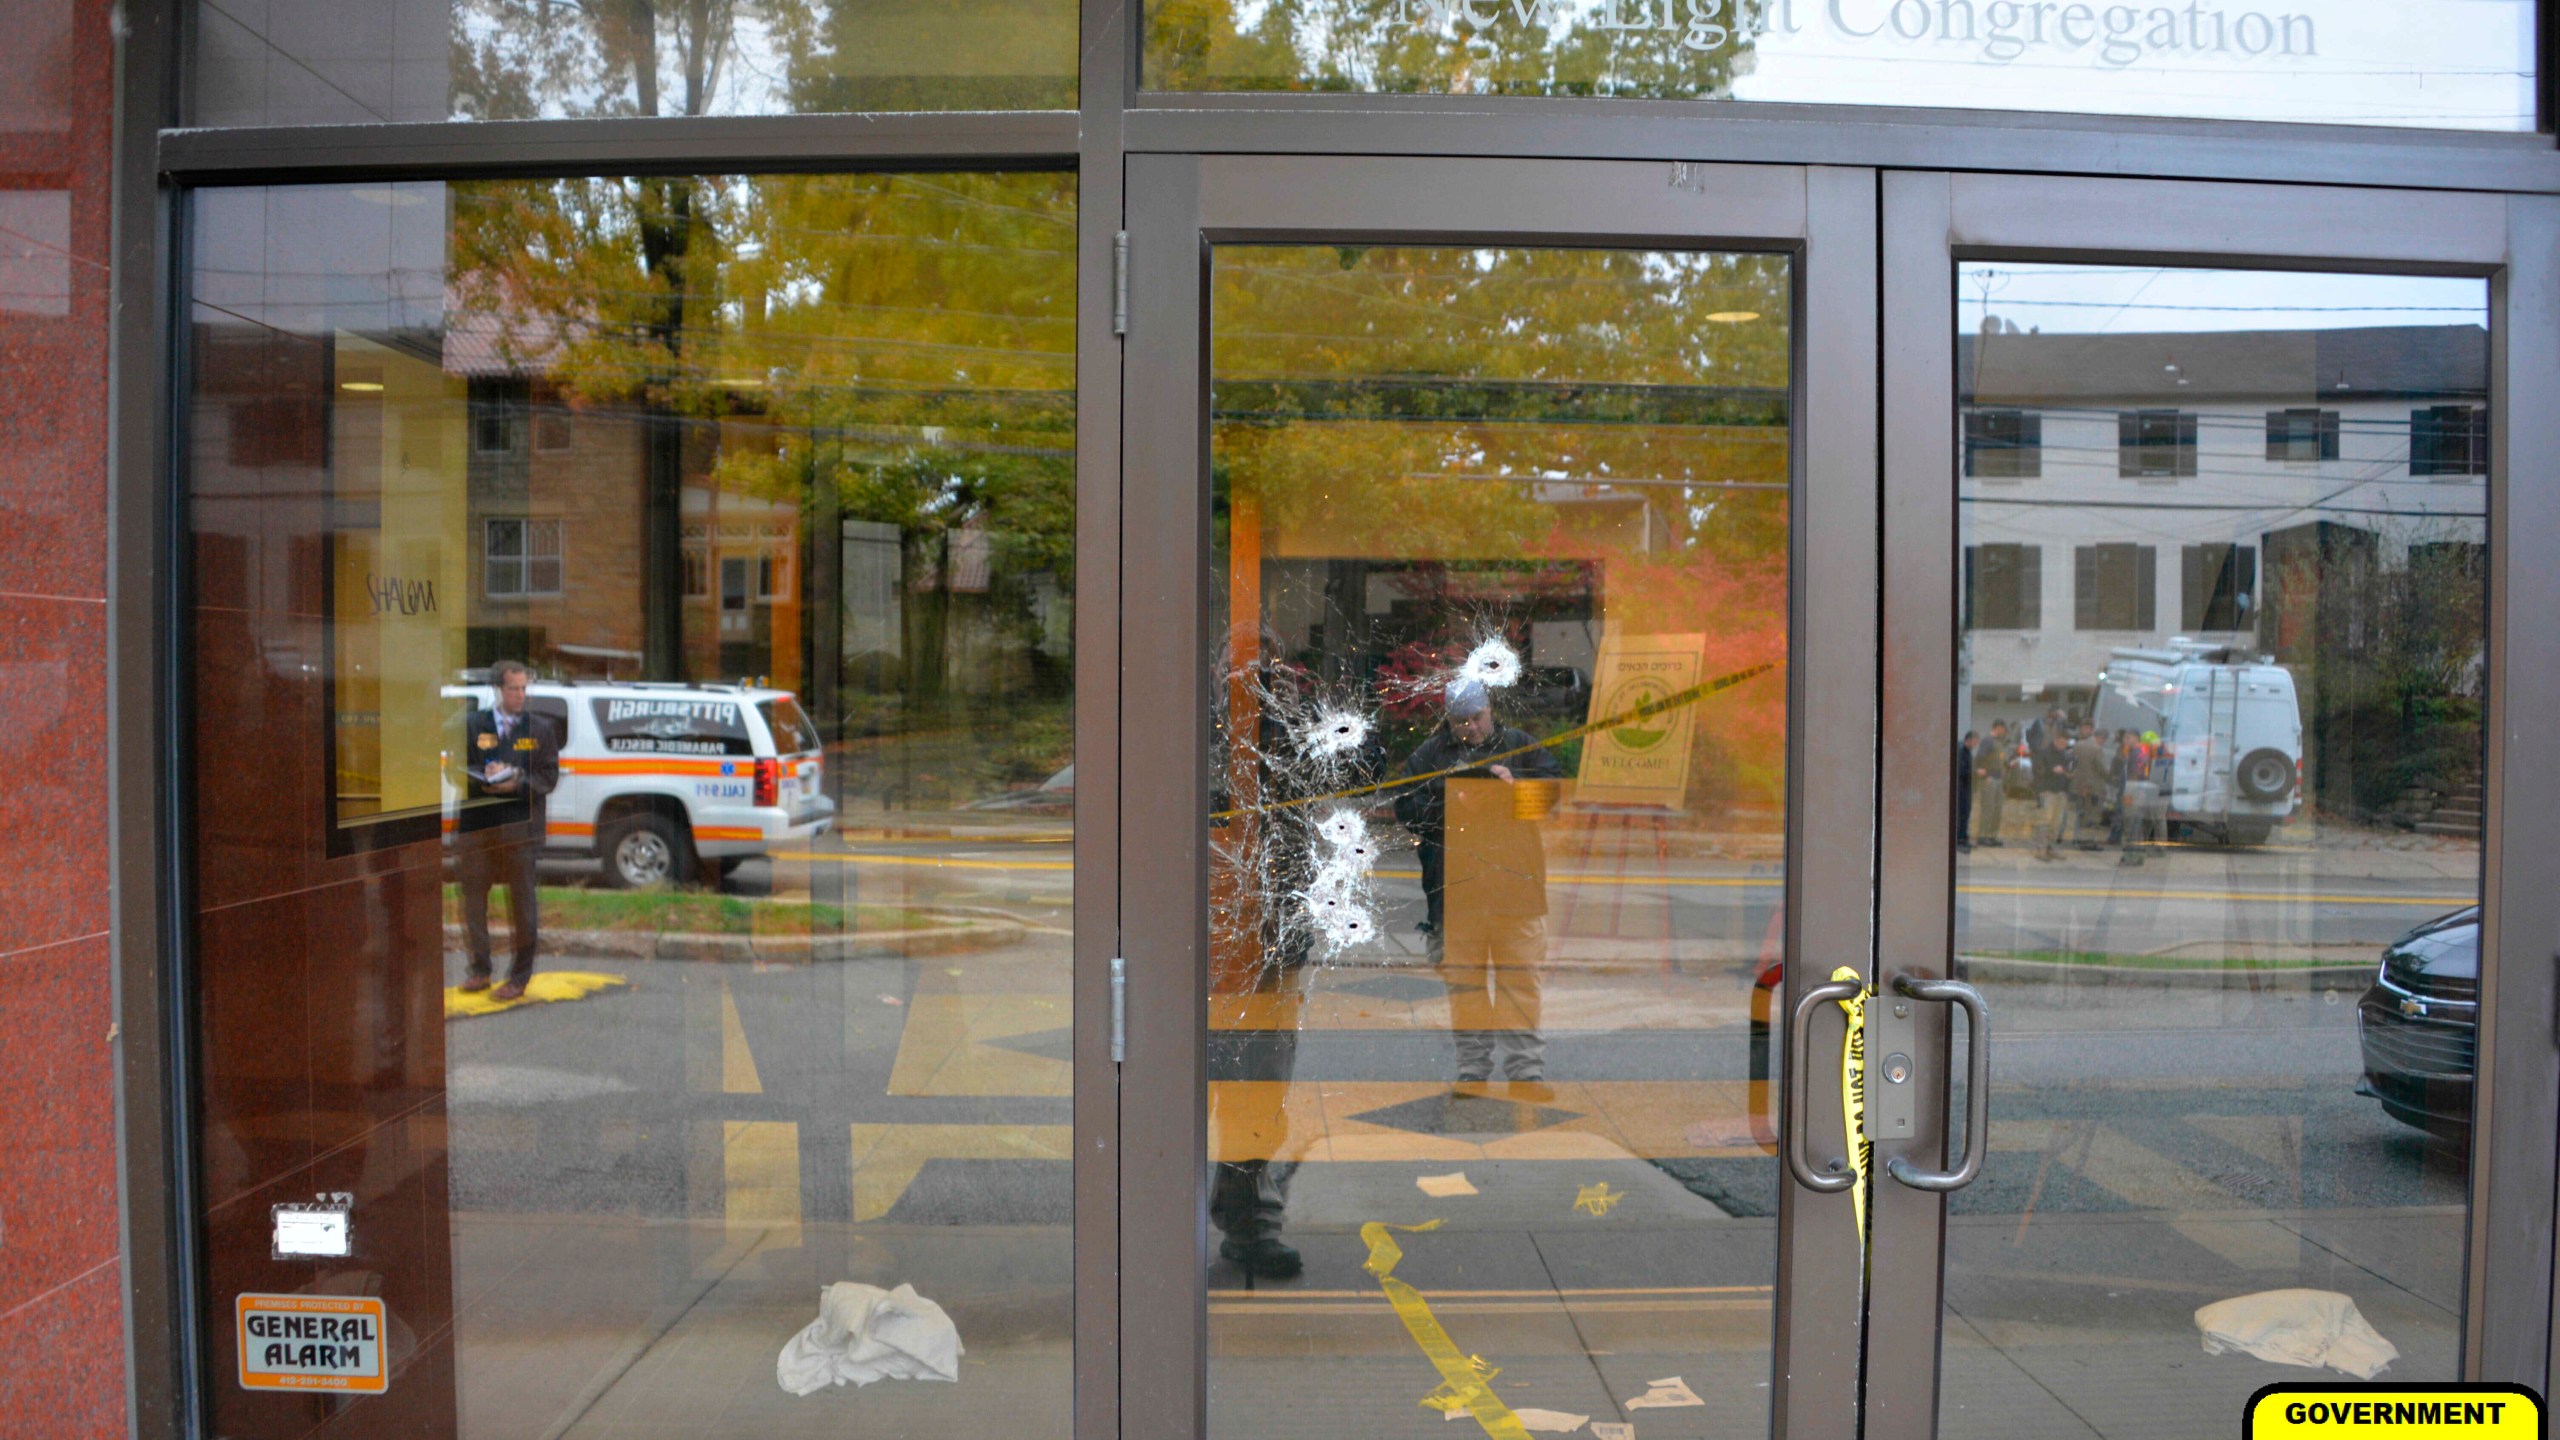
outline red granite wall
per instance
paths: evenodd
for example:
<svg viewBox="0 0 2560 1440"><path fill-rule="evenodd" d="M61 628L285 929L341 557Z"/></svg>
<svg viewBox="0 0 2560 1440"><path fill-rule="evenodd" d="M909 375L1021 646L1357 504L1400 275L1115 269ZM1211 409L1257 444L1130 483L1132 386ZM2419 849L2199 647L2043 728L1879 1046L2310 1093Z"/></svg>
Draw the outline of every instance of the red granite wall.
<svg viewBox="0 0 2560 1440"><path fill-rule="evenodd" d="M0 53L0 776L0 1083L0 1433L77 1440L125 1433L125 1392L111 1031L105 708L106 412L113 67L108 0L12 0Z"/></svg>

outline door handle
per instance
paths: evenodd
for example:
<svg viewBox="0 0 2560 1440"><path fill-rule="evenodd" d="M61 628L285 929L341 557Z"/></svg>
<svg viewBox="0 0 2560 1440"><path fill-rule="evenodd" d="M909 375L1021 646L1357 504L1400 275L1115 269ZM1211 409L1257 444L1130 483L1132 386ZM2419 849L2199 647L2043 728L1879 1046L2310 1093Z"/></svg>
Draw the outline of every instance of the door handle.
<svg viewBox="0 0 2560 1440"><path fill-rule="evenodd" d="M1789 1170L1800 1185L1819 1192L1834 1193L1850 1190L1857 1181L1850 1171L1816 1172L1804 1150L1808 1125L1806 1113L1809 1087L1804 1069L1809 1050L1810 1019L1817 1005L1859 997L1865 987L1857 981L1833 981L1809 988L1795 1001L1790 1013L1787 1062L1787 1136L1785 1154Z"/></svg>
<svg viewBox="0 0 2560 1440"><path fill-rule="evenodd" d="M1950 1192L1967 1186L1979 1176L1987 1149L1989 1078L1989 1032L1986 1000L1976 988L1961 981L1925 979L1906 974L1895 977L1893 991L1913 999L1954 1003L1966 1013L1970 1031L1965 1149L1958 1166L1950 1171L1925 1170L1896 1155L1886 1163L1887 1174L1907 1186L1925 1191Z"/></svg>

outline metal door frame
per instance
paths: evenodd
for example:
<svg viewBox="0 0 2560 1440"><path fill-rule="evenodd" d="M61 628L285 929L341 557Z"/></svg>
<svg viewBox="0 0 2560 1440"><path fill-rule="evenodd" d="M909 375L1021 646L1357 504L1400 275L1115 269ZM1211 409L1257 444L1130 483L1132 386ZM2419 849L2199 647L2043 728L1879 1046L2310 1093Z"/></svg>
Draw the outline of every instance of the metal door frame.
<svg viewBox="0 0 2560 1440"><path fill-rule="evenodd" d="M1123 375L1122 941L1130 972L1121 1159L1121 1432L1135 1440L1199 1436L1206 1428L1205 1192L1208 776L1187 758L1206 754L1211 686L1208 467L1208 246L1218 243L1461 243L1782 251L1795 257L1796 310L1789 705L1788 952L1810 967L1867 966L1872 947L1877 590L1877 185L1872 169L1615 161L1135 155L1127 159L1128 305ZM1848 1440L1857 1433L1859 1259L1848 1198L1805 1191L1789 1180L1780 1190L1772 1416L1779 1436ZM1814 1085L1813 1135L1838 1135L1838 1096ZM1808 1064L1838 1066L1839 1029L1817 1026L1817 1042Z"/></svg>
<svg viewBox="0 0 2560 1440"><path fill-rule="evenodd" d="M1884 506L1880 972L1946 976L1952 941L1952 797L1945 762L1953 747L1958 606L1954 264L1975 257L2476 275L2490 280L2491 390L2486 821L2483 854L2482 1016L2465 1292L2463 1376L2542 1387L2552 1361L2554 1142L2560 1123L2560 1049L2555 1049L2553 937L2560 936L2560 890L2551 885L2551 856L2560 853L2560 771L2523 746L2527 721L2560 715L2560 668L2547 664L2551 621L2560 615L2560 569L2536 552L2560 531L2560 203L2538 196L1902 171L1882 176ZM1868 1440L1921 1440L1937 1430L1946 1199L1881 1178L1876 1186L1865 1426ZM1945 1163L1950 1021L1938 1005L1921 1029L1918 1073L1938 1089L1913 1140L1877 1148L1929 1167Z"/></svg>

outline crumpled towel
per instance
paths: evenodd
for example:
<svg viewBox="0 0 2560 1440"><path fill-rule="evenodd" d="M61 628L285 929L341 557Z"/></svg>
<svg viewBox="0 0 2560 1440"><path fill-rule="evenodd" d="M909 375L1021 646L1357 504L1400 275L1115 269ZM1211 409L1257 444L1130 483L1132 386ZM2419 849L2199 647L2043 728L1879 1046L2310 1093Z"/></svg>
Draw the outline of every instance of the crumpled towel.
<svg viewBox="0 0 2560 1440"><path fill-rule="evenodd" d="M2400 1356L2395 1346L2372 1328L2347 1294L2315 1289L2284 1289L2239 1296L2199 1308L2194 1318L2202 1333L2206 1354L2241 1352L2276 1363L2316 1368L2324 1365L2360 1379L2370 1380Z"/></svg>
<svg viewBox="0 0 2560 1440"><path fill-rule="evenodd" d="M957 1380L957 1363L964 1350L953 1322L939 1306L904 1283L892 1292L858 1282L837 1282L821 1290L818 1318L786 1342L777 1359L777 1383L790 1394L805 1396L834 1384L866 1385L880 1379Z"/></svg>

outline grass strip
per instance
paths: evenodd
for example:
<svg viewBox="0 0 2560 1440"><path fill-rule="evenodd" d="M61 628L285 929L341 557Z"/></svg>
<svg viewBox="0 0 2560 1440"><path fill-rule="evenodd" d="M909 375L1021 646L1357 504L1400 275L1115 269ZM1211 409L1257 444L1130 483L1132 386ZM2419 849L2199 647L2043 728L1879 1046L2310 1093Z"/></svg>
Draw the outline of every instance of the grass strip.
<svg viewBox="0 0 2560 1440"><path fill-rule="evenodd" d="M864 905L841 906L779 899L758 899L683 890L598 890L579 887L537 887L542 924L566 930L733 935L778 935L875 933L918 929L952 922L947 918L896 906ZM459 887L449 883L443 891L446 923L461 923ZM493 902L492 910L503 916L502 902Z"/></svg>

